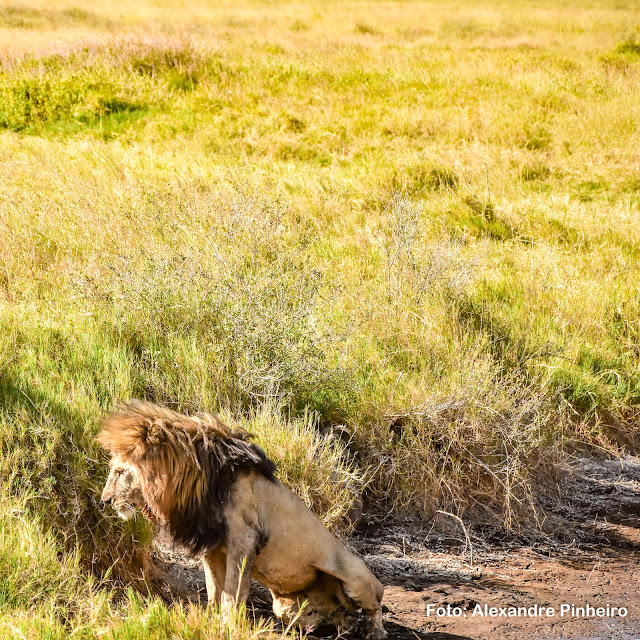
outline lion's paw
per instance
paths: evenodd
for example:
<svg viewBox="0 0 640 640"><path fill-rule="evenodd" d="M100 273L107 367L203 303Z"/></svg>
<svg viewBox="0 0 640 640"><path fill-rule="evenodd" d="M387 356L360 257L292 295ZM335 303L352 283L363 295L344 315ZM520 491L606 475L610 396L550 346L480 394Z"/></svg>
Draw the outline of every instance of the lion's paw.
<svg viewBox="0 0 640 640"><path fill-rule="evenodd" d="M388 632L384 629L381 610L372 615L365 615L364 624L364 632L363 636L364 640L385 640L388 636Z"/></svg>

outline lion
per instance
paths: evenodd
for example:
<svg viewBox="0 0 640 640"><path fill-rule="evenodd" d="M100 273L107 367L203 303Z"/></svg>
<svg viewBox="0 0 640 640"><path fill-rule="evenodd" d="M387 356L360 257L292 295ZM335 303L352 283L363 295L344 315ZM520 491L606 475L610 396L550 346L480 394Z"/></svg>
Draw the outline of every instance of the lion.
<svg viewBox="0 0 640 640"><path fill-rule="evenodd" d="M112 455L109 475L102 493L103 502L112 505L122 519L130 519L138 511L167 530L175 542L193 554L202 558L209 604L219 606L225 615L240 602L246 601L252 577L272 593L274 614L286 624L293 623L309 630L324 624L335 625L342 632L359 633L367 640L382 640L387 637L382 620L383 586L363 562L332 534L295 494L275 478L276 467L245 430L233 431L216 416L205 414L187 416L148 402L132 401L106 416L97 440Z"/></svg>

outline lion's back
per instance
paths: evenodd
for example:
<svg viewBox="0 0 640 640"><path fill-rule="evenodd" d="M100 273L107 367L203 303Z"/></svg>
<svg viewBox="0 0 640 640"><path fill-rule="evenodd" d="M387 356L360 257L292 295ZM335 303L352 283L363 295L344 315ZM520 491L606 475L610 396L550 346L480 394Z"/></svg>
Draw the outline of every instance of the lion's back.
<svg viewBox="0 0 640 640"><path fill-rule="evenodd" d="M317 571L333 564L346 553L351 555L343 544L330 533L318 518L290 489L279 482L272 482L256 474L250 478L242 491L245 505L254 501L257 516L255 525L262 539L255 563L256 579L279 592L292 592L301 590L316 578ZM251 486L252 496L245 495Z"/></svg>

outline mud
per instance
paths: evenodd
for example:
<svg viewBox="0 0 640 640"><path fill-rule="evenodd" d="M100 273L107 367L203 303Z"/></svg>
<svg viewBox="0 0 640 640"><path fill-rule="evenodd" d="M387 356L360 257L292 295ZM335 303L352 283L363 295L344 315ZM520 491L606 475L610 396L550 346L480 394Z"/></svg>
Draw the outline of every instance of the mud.
<svg viewBox="0 0 640 640"><path fill-rule="evenodd" d="M434 533L433 524L411 522L364 525L360 534L349 539L350 546L360 554L385 586L384 617L389 637L401 640L448 640L599 639L640 640L640 459L629 457L619 460L577 458L557 484L557 494L546 499L547 534L530 539L491 541L491 536L460 532ZM167 598L184 597L206 604L206 591L199 563L183 556L158 539L155 552L159 561L168 567L174 584ZM254 616L271 617L269 592L254 583L249 603ZM315 637L336 637L335 630L323 629Z"/></svg>

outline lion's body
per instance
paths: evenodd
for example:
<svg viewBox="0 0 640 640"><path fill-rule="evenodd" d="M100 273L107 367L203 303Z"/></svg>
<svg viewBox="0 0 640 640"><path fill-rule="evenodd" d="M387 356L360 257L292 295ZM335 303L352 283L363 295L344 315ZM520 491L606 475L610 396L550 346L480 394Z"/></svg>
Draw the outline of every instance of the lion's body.
<svg viewBox="0 0 640 640"><path fill-rule="evenodd" d="M135 507L167 527L175 539L202 556L210 603L220 604L223 610L248 597L251 576L271 590L275 614L286 622L296 619L297 624L308 627L330 622L343 629L354 628L358 609L363 612L365 638L379 640L387 636L382 625L381 604L383 587L362 561L337 540L296 495L275 479L273 465L259 448L248 441L247 433L234 433L213 417L190 418L147 403L133 403L106 419L99 440L112 454L111 471L102 499L112 502L122 517L129 517ZM175 522L182 517L192 522Z"/></svg>

